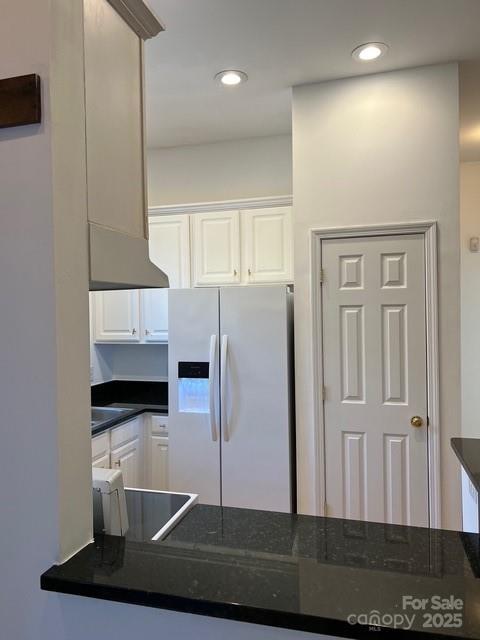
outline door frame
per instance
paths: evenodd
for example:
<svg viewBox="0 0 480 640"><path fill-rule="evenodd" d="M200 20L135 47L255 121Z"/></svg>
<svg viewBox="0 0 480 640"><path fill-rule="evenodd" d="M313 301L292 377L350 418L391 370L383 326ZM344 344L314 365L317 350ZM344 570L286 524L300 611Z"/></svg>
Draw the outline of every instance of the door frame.
<svg viewBox="0 0 480 640"><path fill-rule="evenodd" d="M395 224L369 225L310 229L311 265L312 319L314 412L314 431L316 462L315 466L317 505L317 512L321 515L326 515L325 458L325 427L322 394L314 391L323 388L323 331L321 270L322 266L322 240L376 236L386 236L422 234L424 238L425 258L427 380L428 448L429 523L431 527L441 528L440 414L439 383L438 290L437 221L420 221Z"/></svg>

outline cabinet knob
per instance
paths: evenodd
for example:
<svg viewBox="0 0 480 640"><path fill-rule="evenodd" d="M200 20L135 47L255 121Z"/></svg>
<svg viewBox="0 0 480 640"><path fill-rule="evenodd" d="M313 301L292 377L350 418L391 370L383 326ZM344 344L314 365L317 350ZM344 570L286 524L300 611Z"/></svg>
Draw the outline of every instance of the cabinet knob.
<svg viewBox="0 0 480 640"><path fill-rule="evenodd" d="M234 276L237 276L237 271L235 268L233 272Z"/></svg>
<svg viewBox="0 0 480 640"><path fill-rule="evenodd" d="M136 330L134 327L132 330L132 335L135 335L136 334Z"/></svg>
<svg viewBox="0 0 480 640"><path fill-rule="evenodd" d="M145 329L145 335L149 335L150 333L148 329Z"/></svg>
<svg viewBox="0 0 480 640"><path fill-rule="evenodd" d="M249 267L248 271L248 275L251 276L251 270Z"/></svg>

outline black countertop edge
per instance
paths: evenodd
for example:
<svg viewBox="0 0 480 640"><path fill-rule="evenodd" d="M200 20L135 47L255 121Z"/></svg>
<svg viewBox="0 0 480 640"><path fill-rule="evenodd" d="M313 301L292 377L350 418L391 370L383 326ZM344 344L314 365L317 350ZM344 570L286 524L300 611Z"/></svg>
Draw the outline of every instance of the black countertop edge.
<svg viewBox="0 0 480 640"><path fill-rule="evenodd" d="M455 438L451 438L451 446L461 464L475 488L480 492L480 438L466 438L459 437Z"/></svg>
<svg viewBox="0 0 480 640"><path fill-rule="evenodd" d="M151 413L163 415L168 415L168 406L164 405L132 405L128 403L115 403L108 405L96 405L99 406L120 406L128 408L132 407L131 411L122 414L105 421L91 429L92 436L96 436L112 428L130 420L144 413Z"/></svg>
<svg viewBox="0 0 480 640"><path fill-rule="evenodd" d="M407 635L412 640L429 638L431 640L461 640L462 636L441 634L385 627L371 627L327 618L262 609L241 605L214 602L114 586L87 585L83 583L55 577L55 566L41 576L41 590L60 593L167 610L250 623L273 627L359 640L371 640L373 633L375 638L388 636L403 637Z"/></svg>

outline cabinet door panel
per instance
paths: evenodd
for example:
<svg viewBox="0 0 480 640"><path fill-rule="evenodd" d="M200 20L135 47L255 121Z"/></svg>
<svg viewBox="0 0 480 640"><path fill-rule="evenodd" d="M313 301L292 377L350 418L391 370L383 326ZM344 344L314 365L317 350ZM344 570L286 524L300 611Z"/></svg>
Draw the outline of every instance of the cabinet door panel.
<svg viewBox="0 0 480 640"><path fill-rule="evenodd" d="M278 207L276 208L246 210L241 212L242 236L242 252L243 280L248 283L256 283L293 282L292 257L292 207Z"/></svg>
<svg viewBox="0 0 480 640"><path fill-rule="evenodd" d="M110 468L110 458L109 454L106 454L92 461L92 467L108 469Z"/></svg>
<svg viewBox="0 0 480 640"><path fill-rule="evenodd" d="M142 290L141 295L143 322L142 332L143 338L146 342L168 342L168 289L151 289L151 290Z"/></svg>
<svg viewBox="0 0 480 640"><path fill-rule="evenodd" d="M139 292L135 290L123 290L119 291L107 291L99 292L94 295L95 337L95 341L100 342L138 342L140 338L139 331Z"/></svg>
<svg viewBox="0 0 480 640"><path fill-rule="evenodd" d="M111 469L121 469L123 476L124 487L142 488L141 460L140 459L140 441L137 439L111 452Z"/></svg>
<svg viewBox="0 0 480 640"><path fill-rule="evenodd" d="M181 288L190 286L190 246L189 215L184 215L151 217L149 227L149 248L151 261L164 271L168 275L170 288ZM143 338L146 342L166 342L168 338L168 289L142 290Z"/></svg>
<svg viewBox="0 0 480 640"><path fill-rule="evenodd" d="M168 275L170 288L182 288L190 286L190 246L189 215L174 215L150 217L149 226L149 248L150 260Z"/></svg>
<svg viewBox="0 0 480 640"><path fill-rule="evenodd" d="M235 284L240 283L240 249L239 226L239 211L227 212L203 213L192 214L194 265L194 286L204 285Z"/></svg>
<svg viewBox="0 0 480 640"><path fill-rule="evenodd" d="M142 58L142 42L110 4L104 0L84 0L86 133L87 141L88 216L90 221L136 237L146 237L146 205L144 172Z"/></svg>
<svg viewBox="0 0 480 640"><path fill-rule="evenodd" d="M156 490L168 490L168 437L155 435L152 435L150 451L151 455L150 461L151 479L150 488Z"/></svg>

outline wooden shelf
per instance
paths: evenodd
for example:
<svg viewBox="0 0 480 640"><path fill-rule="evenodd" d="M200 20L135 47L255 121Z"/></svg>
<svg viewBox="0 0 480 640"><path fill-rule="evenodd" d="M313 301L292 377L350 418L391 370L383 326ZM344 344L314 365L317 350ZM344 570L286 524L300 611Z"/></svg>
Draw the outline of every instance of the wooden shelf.
<svg viewBox="0 0 480 640"><path fill-rule="evenodd" d="M14 127L32 124L37 124L41 122L41 104L40 77L35 74L30 74L0 80L0 128Z"/></svg>

